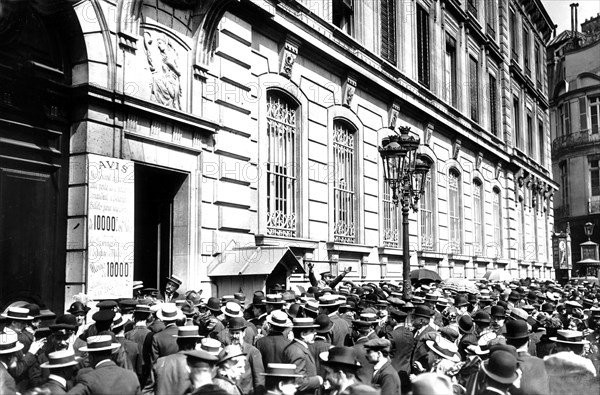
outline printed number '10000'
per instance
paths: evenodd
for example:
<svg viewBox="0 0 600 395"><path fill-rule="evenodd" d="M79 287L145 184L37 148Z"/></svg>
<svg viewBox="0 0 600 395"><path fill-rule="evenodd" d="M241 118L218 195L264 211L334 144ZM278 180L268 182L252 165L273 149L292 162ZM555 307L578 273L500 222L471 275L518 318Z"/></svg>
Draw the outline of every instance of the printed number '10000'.
<svg viewBox="0 0 600 395"><path fill-rule="evenodd" d="M110 277L128 277L129 275L129 263L125 262L126 263L120 262L107 262L107 276Z"/></svg>
<svg viewBox="0 0 600 395"><path fill-rule="evenodd" d="M115 231L116 229L116 217L112 216L94 215L93 220L93 222L94 230L98 230Z"/></svg>

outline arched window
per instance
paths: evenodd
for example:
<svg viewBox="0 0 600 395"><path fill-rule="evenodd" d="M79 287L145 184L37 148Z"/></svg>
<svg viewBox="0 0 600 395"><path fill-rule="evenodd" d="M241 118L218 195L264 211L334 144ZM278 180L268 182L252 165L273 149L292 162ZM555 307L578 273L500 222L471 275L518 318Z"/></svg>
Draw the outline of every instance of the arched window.
<svg viewBox="0 0 600 395"><path fill-rule="evenodd" d="M449 228L450 232L449 233L450 251L453 253L461 253L462 249L462 237L461 206L461 177L459 172L455 169L451 169L448 174L448 189L449 193L448 202Z"/></svg>
<svg viewBox="0 0 600 395"><path fill-rule="evenodd" d="M357 212L357 181L356 176L358 173L357 169L356 146L356 130L348 123L341 120L335 120L333 126L333 163L334 167L333 171L334 205L334 240L338 242L349 243L356 243L356 230L358 213Z"/></svg>
<svg viewBox="0 0 600 395"><path fill-rule="evenodd" d="M272 235L290 237L296 237L298 229L298 209L297 150L298 146L297 137L297 119L298 105L277 91L268 91L267 96L267 126L268 154L266 163L267 177L267 234Z"/></svg>
<svg viewBox="0 0 600 395"><path fill-rule="evenodd" d="M419 202L420 207L419 207L421 215L421 246L423 250L427 250L430 251L435 249L435 229L434 224L435 196L435 192L434 188L435 182L433 179L435 172L434 165L432 165L425 182L424 193Z"/></svg>
<svg viewBox="0 0 600 395"><path fill-rule="evenodd" d="M501 257L503 254L502 231L502 220L501 197L501 190L497 187L493 189L493 228L494 246L497 253L497 257Z"/></svg>
<svg viewBox="0 0 600 395"><path fill-rule="evenodd" d="M482 222L484 217L483 212L483 187L482 182L478 179L474 179L473 182L473 239L474 255L480 255L483 249L484 239Z"/></svg>

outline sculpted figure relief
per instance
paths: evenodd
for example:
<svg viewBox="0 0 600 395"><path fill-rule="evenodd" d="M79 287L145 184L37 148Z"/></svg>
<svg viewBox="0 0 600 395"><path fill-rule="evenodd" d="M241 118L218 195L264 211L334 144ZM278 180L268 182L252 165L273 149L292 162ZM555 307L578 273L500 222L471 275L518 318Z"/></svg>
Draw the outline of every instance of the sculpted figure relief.
<svg viewBox="0 0 600 395"><path fill-rule="evenodd" d="M147 58L152 73L151 92L151 100L161 104L181 110L181 101L182 91L180 83L181 72L178 63L178 55L168 37L163 34L159 34L155 41L150 32L144 33L144 45ZM156 41L156 45L152 44Z"/></svg>

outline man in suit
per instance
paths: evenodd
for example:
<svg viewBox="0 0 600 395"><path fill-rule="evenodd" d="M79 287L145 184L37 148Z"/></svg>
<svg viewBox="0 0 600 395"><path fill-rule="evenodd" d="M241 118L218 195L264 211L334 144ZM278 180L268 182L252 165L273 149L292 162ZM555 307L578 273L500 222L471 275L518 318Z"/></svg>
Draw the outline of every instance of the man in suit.
<svg viewBox="0 0 600 395"><path fill-rule="evenodd" d="M217 364L217 373L213 380L213 384L216 384L220 389L225 390L228 395L244 395L238 384L240 379L244 372L245 360L246 354L242 352L240 347L236 345L227 345L219 354Z"/></svg>
<svg viewBox="0 0 600 395"><path fill-rule="evenodd" d="M245 367L245 371L237 383L245 395L261 395L264 391L264 367L261 354L256 347L245 342L245 332L247 327L247 323L244 318L238 317L230 319L228 323L229 335L230 344L240 346L242 352L246 354Z"/></svg>
<svg viewBox="0 0 600 395"><path fill-rule="evenodd" d="M397 371L404 385L409 385L410 362L411 352L415 346L415 342L413 334L405 325L407 313L391 307L388 317L388 322L393 329L387 336L391 343L391 352L390 357L393 368Z"/></svg>
<svg viewBox="0 0 600 395"><path fill-rule="evenodd" d="M29 309L18 307L9 307L6 313L1 315L7 320L7 327L16 333L18 337L18 341L23 345L23 353L27 353L31 344L34 340L34 337L32 333L26 330L28 326L35 318L29 314Z"/></svg>
<svg viewBox="0 0 600 395"><path fill-rule="evenodd" d="M165 323L165 329L155 334L152 339L151 351L151 356L150 360L152 365L161 357L167 356L175 353L179 350L174 335L177 335L178 331L176 321L184 318L182 311L176 307L175 303L163 303L161 308L157 313L157 317Z"/></svg>
<svg viewBox="0 0 600 395"><path fill-rule="evenodd" d="M134 372L118 367L111 359L111 353L120 347L120 343L112 343L112 337L109 335L101 335L97 336L90 336L87 340L87 346L82 348L82 351L89 353L92 369L81 369L76 380L76 384L67 394L96 395L110 395L114 394L127 395L137 395L141 394L140 385L137 377Z"/></svg>
<svg viewBox="0 0 600 395"><path fill-rule="evenodd" d="M345 320L339 315L338 310L341 303L336 295L325 295L319 298L319 314L327 314L333 324L333 328L331 330L331 342L333 346L343 346L347 335L350 333L350 326L346 320Z"/></svg>
<svg viewBox="0 0 600 395"><path fill-rule="evenodd" d="M550 393L549 386L549 381L543 360L533 356L528 353L529 341L529 334L527 322L522 320L511 320L506 323L506 332L505 336L507 345L514 346L517 350L517 358L522 373L521 384L519 388L514 388L510 391L512 395L540 395Z"/></svg>
<svg viewBox="0 0 600 395"><path fill-rule="evenodd" d="M373 365L370 364L367 359L364 344L370 340L378 338L374 329L377 324L377 316L373 313L362 313L357 320L352 321L353 330L352 335L356 357L360 365L356 373L359 380L364 383L370 383L373 375Z"/></svg>
<svg viewBox="0 0 600 395"><path fill-rule="evenodd" d="M294 340L284 349L284 363L290 363L296 366L295 374L302 376L296 380L298 395L310 394L314 394L316 390L320 388L323 383L323 378L317 375L317 369L315 360L309 348L308 344L313 343L316 335L317 326L312 318L295 318L293 321L293 328Z"/></svg>
<svg viewBox="0 0 600 395"><path fill-rule="evenodd" d="M319 356L322 352L326 351L331 347L330 334L333 324L327 315L321 314L315 319L315 323L320 326L316 329L317 333L315 337L315 341L311 344L309 344L309 348L316 362L318 374L324 379L326 378L326 372Z"/></svg>
<svg viewBox="0 0 600 395"><path fill-rule="evenodd" d="M179 352L158 359L154 365L150 375L143 389L144 394L168 395L169 394L183 394L191 387L191 383L189 375L187 371L186 352L194 350L200 338L198 331L198 326L180 326L175 337Z"/></svg>
<svg viewBox="0 0 600 395"><path fill-rule="evenodd" d="M351 347L332 347L331 349L320 354L319 358L326 371L326 378L335 394L347 394L354 390L357 393L361 393L356 391L364 389L358 386L363 386L359 380L356 374L359 364L356 358L356 351ZM369 393L364 390L362 393Z"/></svg>
<svg viewBox="0 0 600 395"><path fill-rule="evenodd" d="M48 362L44 363L39 366L43 369L48 369L50 372L47 382L41 386L41 389L49 391L53 395L57 395L66 394L68 389L68 384L74 375L75 367L79 363L76 359L73 351L64 349L59 351L53 352L48 354Z"/></svg>
<svg viewBox="0 0 600 395"><path fill-rule="evenodd" d="M144 358L144 344L146 341L147 337L152 336L152 331L146 327L151 316L150 305L137 305L133 313L134 326L131 330L125 333L125 339L135 342L138 347L139 355L142 356L142 374L138 376L140 383L145 383L151 367L147 358Z"/></svg>
<svg viewBox="0 0 600 395"><path fill-rule="evenodd" d="M23 349L23 344L19 342L17 334L13 333L3 333L0 336L0 394L12 395L16 394L16 383L13 377L8 370L10 366L16 363L17 353Z"/></svg>
<svg viewBox="0 0 600 395"><path fill-rule="evenodd" d="M256 347L260 352L262 357L263 365L266 366L270 363L283 363L284 359L283 351L290 343L287 337L284 336L284 331L288 328L292 327L292 323L285 312L278 310L274 310L271 314L267 316L266 321L270 327L267 335L257 340Z"/></svg>
<svg viewBox="0 0 600 395"><path fill-rule="evenodd" d="M167 277L167 282L165 286L165 289L161 296L165 303L175 303L175 301L183 298L176 290L181 286L182 282L180 278L175 275L170 275L172 276Z"/></svg>
<svg viewBox="0 0 600 395"><path fill-rule="evenodd" d="M138 346L136 343L125 338L124 329L127 324L127 322L120 313L117 313L114 320L113 319L112 331L115 335L116 339L121 345L119 349L119 358L117 362L119 366L134 371L138 376L138 380L142 373L142 356Z"/></svg>
<svg viewBox="0 0 600 395"><path fill-rule="evenodd" d="M399 376L396 370L393 368L389 359L389 353L391 349L391 342L387 339L373 339L364 344L367 358L370 364L374 365L374 373L370 383L375 387L381 389L381 395L396 395L401 393L401 384Z"/></svg>
<svg viewBox="0 0 600 395"><path fill-rule="evenodd" d="M429 333L435 331L429 324L432 313L430 308L424 305L419 305L414 308L413 316L414 338L415 342L412 351L410 361L411 370L413 373L418 375L424 371L428 371L430 367L428 365L428 358L429 350L425 342L430 337Z"/></svg>

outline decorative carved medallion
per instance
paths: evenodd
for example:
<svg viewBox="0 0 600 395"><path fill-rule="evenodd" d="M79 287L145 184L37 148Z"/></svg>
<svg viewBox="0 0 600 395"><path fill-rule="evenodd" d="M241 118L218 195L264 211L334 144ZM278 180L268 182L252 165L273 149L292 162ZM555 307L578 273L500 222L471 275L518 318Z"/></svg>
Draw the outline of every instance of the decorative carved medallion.
<svg viewBox="0 0 600 395"><path fill-rule="evenodd" d="M291 78L292 71L298 51L299 47L299 42L295 39L290 36L288 36L284 45L282 53L280 68L280 74L287 78Z"/></svg>
<svg viewBox="0 0 600 395"><path fill-rule="evenodd" d="M345 106L349 107L350 106L356 89L357 83L356 78L350 75L348 75L343 85L343 100L342 104Z"/></svg>

